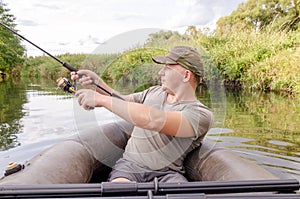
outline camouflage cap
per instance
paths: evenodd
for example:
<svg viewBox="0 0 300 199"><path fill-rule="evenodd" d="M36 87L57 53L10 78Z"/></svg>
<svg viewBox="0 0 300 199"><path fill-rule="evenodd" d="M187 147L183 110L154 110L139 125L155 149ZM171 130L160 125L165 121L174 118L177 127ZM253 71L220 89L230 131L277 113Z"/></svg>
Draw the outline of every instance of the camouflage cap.
<svg viewBox="0 0 300 199"><path fill-rule="evenodd" d="M194 73L196 75L200 77L203 77L204 70L203 67L203 63L200 55L197 51L196 49L186 46L176 46L165 56L156 56L152 57L152 59L155 63L162 64L168 64L172 65L173 64L178 64Z"/></svg>

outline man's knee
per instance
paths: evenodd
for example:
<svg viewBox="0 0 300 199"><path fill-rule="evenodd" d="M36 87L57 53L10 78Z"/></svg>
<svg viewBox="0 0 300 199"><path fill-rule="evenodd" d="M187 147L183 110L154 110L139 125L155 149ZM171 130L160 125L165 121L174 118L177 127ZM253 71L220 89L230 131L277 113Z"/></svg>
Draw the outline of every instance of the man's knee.
<svg viewBox="0 0 300 199"><path fill-rule="evenodd" d="M130 182L132 181L126 178L120 177L118 178L112 179L111 182Z"/></svg>

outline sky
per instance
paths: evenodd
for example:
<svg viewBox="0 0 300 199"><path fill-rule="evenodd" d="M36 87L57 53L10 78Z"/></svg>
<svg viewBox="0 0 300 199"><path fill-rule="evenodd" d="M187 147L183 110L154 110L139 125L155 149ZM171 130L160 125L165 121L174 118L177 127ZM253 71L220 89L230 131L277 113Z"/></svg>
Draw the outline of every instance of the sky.
<svg viewBox="0 0 300 199"><path fill-rule="evenodd" d="M97 49L104 49L107 51L112 51L116 48L125 48L143 44L150 33L160 30L170 30L184 33L188 26L196 26L198 29L208 27L213 30L217 21L220 17L228 15L237 8L238 4L247 0L0 0L10 9L9 13L14 15L16 18L17 29L22 36L54 55L69 53L93 53ZM39 50L27 42L23 41L22 44L27 50L27 56L36 56L43 55L43 52Z"/></svg>

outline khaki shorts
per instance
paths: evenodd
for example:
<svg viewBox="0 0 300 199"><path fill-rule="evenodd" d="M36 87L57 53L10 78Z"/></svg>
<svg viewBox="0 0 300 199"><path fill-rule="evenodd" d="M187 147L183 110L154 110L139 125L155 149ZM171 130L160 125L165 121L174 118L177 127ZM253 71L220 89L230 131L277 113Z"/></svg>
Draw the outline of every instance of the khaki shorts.
<svg viewBox="0 0 300 199"><path fill-rule="evenodd" d="M153 170L152 170L148 168L137 164L128 160L121 158L116 163L116 164L111 172L109 176L108 181L111 181L116 178L123 177L121 178L126 178L131 181L140 182L149 182L153 181L155 177L158 179L158 182L188 182L186 178L181 174L175 171L169 169Z"/></svg>

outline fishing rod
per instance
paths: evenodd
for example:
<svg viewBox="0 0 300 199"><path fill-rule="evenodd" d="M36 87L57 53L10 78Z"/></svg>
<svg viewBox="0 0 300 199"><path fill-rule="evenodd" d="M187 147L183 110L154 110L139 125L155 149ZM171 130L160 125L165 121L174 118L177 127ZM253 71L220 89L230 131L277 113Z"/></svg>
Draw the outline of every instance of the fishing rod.
<svg viewBox="0 0 300 199"><path fill-rule="evenodd" d="M78 70L66 62L64 62L58 58L48 52L40 47L23 36L18 33L17 32L6 25L4 24L0 21L0 25L2 26L13 33L18 36L22 39L26 41L40 50L55 60L70 71L73 72L77 72ZM118 95L114 93L110 92L106 89L101 86L93 81L92 82L93 86L94 85L109 95L113 97L115 97L124 100L123 98ZM60 87L64 90L65 92L65 88ZM64 82L65 80L67 78L64 78ZM75 88L74 84L72 87L74 87ZM74 92L76 92L76 88L75 90ZM58 78L57 83L59 80ZM70 90L66 91L69 92L69 91Z"/></svg>

